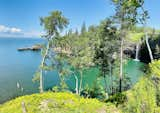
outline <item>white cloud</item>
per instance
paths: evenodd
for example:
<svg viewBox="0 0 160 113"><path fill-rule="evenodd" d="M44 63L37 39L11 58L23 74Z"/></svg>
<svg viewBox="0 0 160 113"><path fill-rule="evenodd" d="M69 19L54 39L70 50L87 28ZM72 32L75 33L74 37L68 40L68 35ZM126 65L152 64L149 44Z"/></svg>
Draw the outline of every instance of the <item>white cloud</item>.
<svg viewBox="0 0 160 113"><path fill-rule="evenodd" d="M39 37L40 37L44 34L43 33L38 31L32 30L30 31L24 32L24 36L27 37L36 37L34 38Z"/></svg>
<svg viewBox="0 0 160 113"><path fill-rule="evenodd" d="M40 36L44 33L35 30L25 31L19 28L14 27L10 27L2 25L0 25L0 37L17 37L21 38L24 37L30 37L37 38L42 37Z"/></svg>
<svg viewBox="0 0 160 113"><path fill-rule="evenodd" d="M0 33L20 33L22 30L18 28L13 27L9 27L2 25L0 25Z"/></svg>
<svg viewBox="0 0 160 113"><path fill-rule="evenodd" d="M21 32L21 29L16 28L12 28L9 30L13 33L16 33L19 32L17 33Z"/></svg>

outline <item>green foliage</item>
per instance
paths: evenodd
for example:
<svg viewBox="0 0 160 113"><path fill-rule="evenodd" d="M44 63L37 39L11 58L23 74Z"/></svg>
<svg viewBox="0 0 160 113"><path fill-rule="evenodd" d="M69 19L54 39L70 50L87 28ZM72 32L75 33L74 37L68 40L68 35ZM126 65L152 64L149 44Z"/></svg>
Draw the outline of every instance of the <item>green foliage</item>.
<svg viewBox="0 0 160 113"><path fill-rule="evenodd" d="M41 22L41 25L44 26L45 32L46 30L46 36L45 34L46 39L48 36L48 38L52 38L52 36L59 35L59 32L63 30L68 24L69 23L68 20L69 19L67 19L63 16L61 11L54 11L49 14L51 15L46 17L42 17L40 18Z"/></svg>
<svg viewBox="0 0 160 113"><path fill-rule="evenodd" d="M88 99L69 93L58 93L48 92L46 93L29 95L17 98L14 100L12 100L2 105L0 105L0 113L22 113L22 107L21 103L24 102L27 110L27 113L104 113L109 113L113 112L120 113L120 112L114 105L110 104L106 104L99 101L95 99Z"/></svg>
<svg viewBox="0 0 160 113"><path fill-rule="evenodd" d="M104 90L104 89L100 83L100 81L98 78L94 83L92 87L89 87L87 84L82 91L81 95L88 98L96 98L100 100L104 100L106 98L106 94Z"/></svg>
<svg viewBox="0 0 160 113"><path fill-rule="evenodd" d="M140 42L141 38L143 38L144 34L143 32L139 33L133 33L133 32L129 34L129 39L133 41L134 42Z"/></svg>
<svg viewBox="0 0 160 113"><path fill-rule="evenodd" d="M160 105L160 60L155 60L149 64L150 72L152 79L153 82L155 86L156 90L156 102L159 107Z"/></svg>
<svg viewBox="0 0 160 113"><path fill-rule="evenodd" d="M40 79L40 71L37 71L34 75L34 77L32 79L33 82L41 80Z"/></svg>
<svg viewBox="0 0 160 113"><path fill-rule="evenodd" d="M119 82L119 92L123 91L122 90L122 85L123 69L123 52L124 40L125 40L127 35L127 31L133 28L136 24L142 22L140 23L145 23L147 16L147 12L143 10L145 9L143 8L144 0L111 0L112 2L115 6L115 15L113 16L113 20L117 25L119 28L119 35L118 35L121 41L120 42L120 65Z"/></svg>
<svg viewBox="0 0 160 113"><path fill-rule="evenodd" d="M118 46L114 46L117 45L118 45L119 40L117 34L116 35L117 31L117 30L113 24L113 22L109 19L105 19L105 20L101 22L101 25L100 23L98 30L99 28L98 32L99 31L98 33L100 42L98 46L96 48L95 52L95 56L94 60L95 62L99 67L100 71L100 75L104 78L105 84L105 92L108 93L107 89L108 83L107 85L106 79L107 75L112 77L112 68L116 59L115 57L117 57L114 55L118 53Z"/></svg>
<svg viewBox="0 0 160 113"><path fill-rule="evenodd" d="M147 11L144 11L143 4L144 4L144 0L111 0L114 4L116 8L116 13L114 17L114 18L118 24L121 24L121 28L124 29L132 28L135 24L140 22L143 23L144 23L144 22L147 17L148 16Z"/></svg>
<svg viewBox="0 0 160 113"><path fill-rule="evenodd" d="M160 55L160 47L157 43L155 50L155 54Z"/></svg>
<svg viewBox="0 0 160 113"><path fill-rule="evenodd" d="M38 70L36 74L36 76L34 80L39 80L40 82L40 92L43 92L43 71L49 71L55 69L54 66L56 65L53 63L52 54L53 56L53 51L52 49L53 45L51 45L56 43L53 42L53 38L58 38L61 31L62 31L66 26L67 28L68 22L69 24L68 19L65 18L62 14L62 12L58 11L55 11L51 12L49 16L43 17L40 18L41 24L43 26L46 33L45 34L43 37L45 37L47 40L46 48L44 45L42 52L42 60Z"/></svg>
<svg viewBox="0 0 160 113"><path fill-rule="evenodd" d="M84 35L87 31L86 27L85 22L84 22L81 28L81 34Z"/></svg>
<svg viewBox="0 0 160 113"><path fill-rule="evenodd" d="M101 22L99 26L91 26L87 29L84 22L82 26L80 34L76 29L75 33L71 28L64 36L60 36L60 32L63 28L67 26L68 20L63 16L61 12L57 11L51 13L51 15L47 17L41 18L42 25L43 25L46 32L45 38L49 40L48 41L49 49L44 47L44 51L41 56L45 57L45 62L41 65L40 69L45 70L50 70L55 69L59 72L60 80L61 81L60 85L53 88L53 92L66 92L68 88L65 82L65 77L69 75L73 75L75 71L80 75L80 79L76 76L75 78L78 82L78 92L85 97L89 98L93 98L106 99L107 89L108 85L106 79L110 77L112 85L110 88L112 88L116 91L111 94L116 93L109 98L106 102L111 102L118 106L121 104L124 105L125 112L142 113L152 113L158 109L160 95L159 94L159 85L156 84L157 90L155 87L155 83L149 78L143 78L132 90L127 92L127 98L125 93L117 93L118 87L121 92L121 83L123 84L124 89L128 90L130 87L130 79L124 76L123 82L118 82L122 79L113 77L113 73L119 73L119 70L115 72L112 68L117 68L117 63L119 66L119 58L117 58L117 54L119 54L120 39L121 41L121 67L123 67L123 38L126 38L127 34L133 42L138 42L144 35L143 28L133 30L133 28L137 24L135 23L144 22L147 17L147 12L143 10L142 13L140 10L143 6L145 0L112 0L116 7L116 13L113 20L107 19ZM42 109L38 110L46 110L42 112L52 112L57 110L60 112L72 112L92 112L92 107L89 111L83 106L80 110L81 104L81 100L78 100L78 105L72 101L67 101L63 100L60 104L55 102L61 102L61 97L59 100L54 97L55 100L47 100L47 107ZM98 84L98 81L95 81L93 87L86 86L85 88L82 88L82 79L85 74L83 71L97 65L101 72L102 77L104 77L105 85L105 91L101 84ZM159 76L159 67L160 63L154 62L149 66L153 75ZM114 81L117 86L115 87L113 88ZM127 31L132 28L132 31L128 32ZM97 111L93 108L93 112ZM118 30L116 25L118 25L119 30ZM49 51L46 56L46 51ZM122 70L120 74L123 74ZM90 105L85 107L90 107L91 103ZM103 111L105 109L99 109ZM66 111L70 109L72 111ZM68 97L69 99L73 97ZM68 104L71 102L73 104ZM119 76L122 77L122 75Z"/></svg>
<svg viewBox="0 0 160 113"><path fill-rule="evenodd" d="M66 83L65 82L61 82L59 86L54 86L52 89L53 92L72 92L68 90L68 87Z"/></svg>
<svg viewBox="0 0 160 113"><path fill-rule="evenodd" d="M157 106L159 106L160 108L160 83L156 86L158 86L156 92L156 102Z"/></svg>
<svg viewBox="0 0 160 113"><path fill-rule="evenodd" d="M110 102L115 104L116 106L124 104L127 100L127 97L125 93L118 93L114 94L115 95L108 97L110 98L106 100L106 102Z"/></svg>
<svg viewBox="0 0 160 113"><path fill-rule="evenodd" d="M97 43L94 36L96 35L91 35L92 33L96 34L92 31L88 32L87 31L85 27L85 24L83 24L82 29L83 32L79 34L80 33L75 33L70 30L65 35L58 38L55 38L51 41L55 42L50 46L52 46L56 45L57 46L53 48L53 52L57 55L54 55L50 58L56 59L56 63L59 64L60 64L57 69L58 70L61 77L63 76L72 75L70 74L76 70L79 74L80 72L80 89L81 91L82 81L82 77L84 76L83 71L83 70L88 69L93 66L94 66L94 64L93 60L95 52L94 49L96 43ZM65 69L67 68L65 65L69 66L67 67L72 67L72 71L71 68ZM65 60L65 63L61 63L64 62ZM67 70L68 72L65 71Z"/></svg>
<svg viewBox="0 0 160 113"><path fill-rule="evenodd" d="M125 75L124 77L123 75L122 87L122 91L126 91L130 89L132 85L131 83L132 83L130 79L130 78ZM111 94L115 94L119 92L119 81L118 77L114 77L113 84L112 89L113 87L112 91L113 90L111 93Z"/></svg>
<svg viewBox="0 0 160 113"><path fill-rule="evenodd" d="M41 22L41 25L45 28L43 29L47 32L46 33L44 37L49 40L47 40L48 42L47 47L43 47L42 54L42 56L44 60L45 61L41 64L40 69L43 70L49 71L55 69L54 66L57 67L53 64L55 63L55 59L52 59L53 51L54 50L52 50L55 43L57 43L52 39L54 38L55 40L60 37L59 34L66 26L67 28L68 22L69 24L68 19L63 16L61 11L54 11L52 12L51 12L49 16L43 17L40 18Z"/></svg>
<svg viewBox="0 0 160 113"><path fill-rule="evenodd" d="M152 75L153 73L153 76L157 76L160 77L160 60L154 60L153 62L149 64L150 70Z"/></svg>
<svg viewBox="0 0 160 113"><path fill-rule="evenodd" d="M143 77L143 78L139 80L139 82L135 85L133 89L127 92L127 96L128 102L126 102L125 106L127 107L124 110L125 113L155 113L155 109L157 108L156 101L156 90L154 85L151 80L145 77Z"/></svg>

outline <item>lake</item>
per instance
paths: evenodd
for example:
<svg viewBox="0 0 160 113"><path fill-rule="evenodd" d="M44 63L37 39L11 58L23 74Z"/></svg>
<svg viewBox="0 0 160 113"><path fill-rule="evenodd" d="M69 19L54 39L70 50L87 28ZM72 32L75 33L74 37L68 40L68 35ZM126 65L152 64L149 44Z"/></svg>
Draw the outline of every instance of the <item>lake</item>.
<svg viewBox="0 0 160 113"><path fill-rule="evenodd" d="M0 38L0 103L6 102L5 101L16 97L22 95L36 93L39 91L38 86L39 88L38 82L33 83L32 79L41 61L41 52L39 51L17 51L18 48L25 47L29 47L36 44L43 43L45 41L39 38ZM126 65L125 71L130 77L133 82L137 81L139 77L139 76L143 74L140 70L140 69L143 65L142 63L134 61L135 60L129 60ZM51 72L47 72L45 76L44 77L44 88L47 89L51 88L54 86L59 84L59 79L58 74L55 70ZM89 70L85 74L90 76L84 76L84 83L92 84L95 79L98 72L98 70L94 68ZM72 89L74 89L74 82L75 82L73 77L69 77L71 78L67 80L67 82L71 88ZM19 87L18 89L17 87L17 82Z"/></svg>
<svg viewBox="0 0 160 113"><path fill-rule="evenodd" d="M1 103L7 100L15 97L19 95L29 94L38 92L38 84L32 82L32 77L33 79L34 74L38 68L39 65L41 60L41 52L39 51L17 51L17 48L26 47L28 47L38 43L42 43L45 41L41 39L21 38L0 38L0 103ZM44 87L50 87L57 84L58 82L58 76L56 72L54 72L51 74L48 74L44 82L48 84ZM17 88L17 83L19 84L20 88ZM54 76L51 75L53 74L53 75L56 75Z"/></svg>

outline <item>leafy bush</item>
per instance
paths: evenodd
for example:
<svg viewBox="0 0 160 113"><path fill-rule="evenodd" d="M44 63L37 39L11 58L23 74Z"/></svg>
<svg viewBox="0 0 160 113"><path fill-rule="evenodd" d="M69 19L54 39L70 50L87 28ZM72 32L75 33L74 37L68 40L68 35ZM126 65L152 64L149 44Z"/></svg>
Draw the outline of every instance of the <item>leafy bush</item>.
<svg viewBox="0 0 160 113"><path fill-rule="evenodd" d="M104 100L106 97L105 91L103 87L100 83L99 79L96 79L96 80L93 85L92 87L89 87L87 84L86 87L82 90L81 95L84 96L86 98L96 98L100 100Z"/></svg>
<svg viewBox="0 0 160 113"><path fill-rule="evenodd" d="M157 109L156 100L156 90L153 84L150 79L149 79L145 77L143 77L134 87L132 90L128 91L127 97L128 101L126 104L126 109L125 107L124 112L129 113L155 113L156 107Z"/></svg>
<svg viewBox="0 0 160 113"><path fill-rule="evenodd" d="M156 76L160 77L160 60L156 60L151 63L149 65L151 73L152 74L155 76Z"/></svg>
<svg viewBox="0 0 160 113"><path fill-rule="evenodd" d="M122 104L127 101L127 99L126 94L122 93L119 93L115 94L108 99L107 98L106 102L110 102L115 104L117 106L121 104Z"/></svg>
<svg viewBox="0 0 160 113"><path fill-rule="evenodd" d="M160 60L156 60L149 64L148 72L150 72L146 76L141 78L137 84L133 87L133 89L127 92L127 98L128 100L125 105L126 106L124 110L125 113L159 113L160 111L160 78Z"/></svg>
<svg viewBox="0 0 160 113"><path fill-rule="evenodd" d="M159 107L160 105L160 60L154 60L153 62L149 64L151 77L153 82L156 89L156 102Z"/></svg>

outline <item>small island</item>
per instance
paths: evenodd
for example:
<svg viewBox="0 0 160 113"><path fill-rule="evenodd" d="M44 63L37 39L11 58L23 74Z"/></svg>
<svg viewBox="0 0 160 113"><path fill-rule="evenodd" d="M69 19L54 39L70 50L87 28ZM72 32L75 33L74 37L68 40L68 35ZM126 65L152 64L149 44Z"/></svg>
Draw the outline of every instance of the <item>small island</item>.
<svg viewBox="0 0 160 113"><path fill-rule="evenodd" d="M17 48L19 49L16 50L21 51L25 51L29 50L33 51L37 51L41 50L42 46L40 45L34 45L30 47Z"/></svg>

